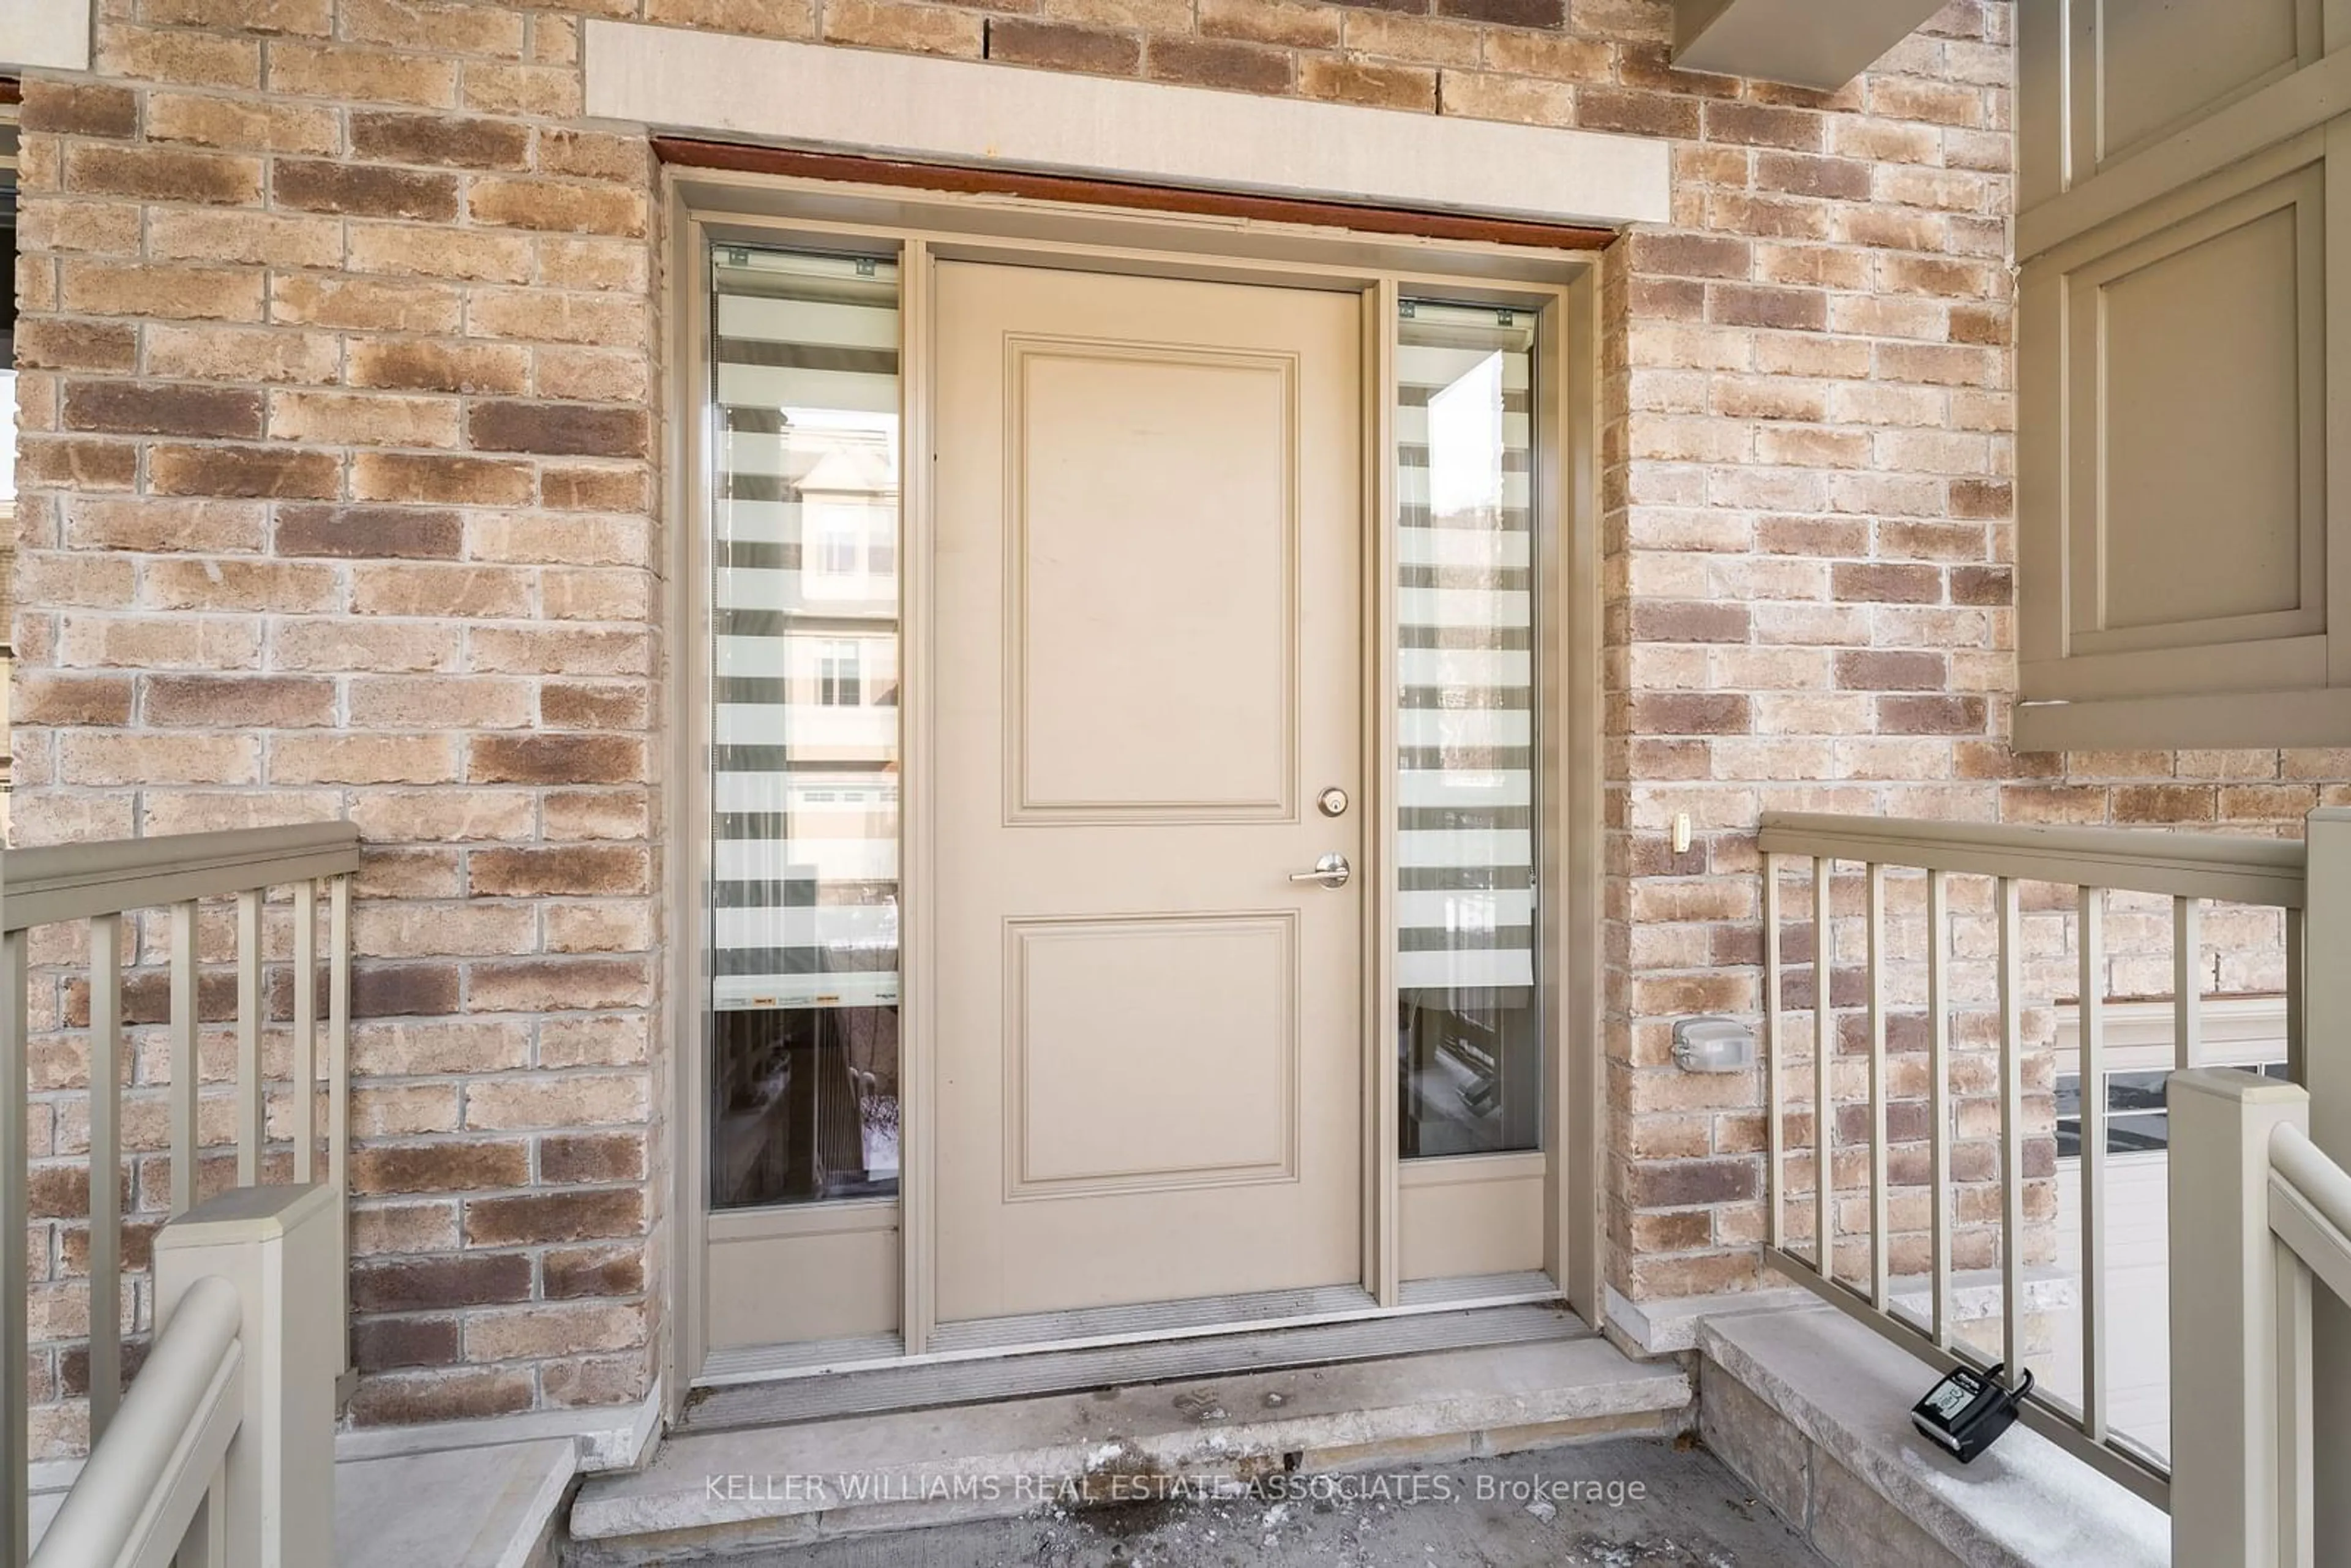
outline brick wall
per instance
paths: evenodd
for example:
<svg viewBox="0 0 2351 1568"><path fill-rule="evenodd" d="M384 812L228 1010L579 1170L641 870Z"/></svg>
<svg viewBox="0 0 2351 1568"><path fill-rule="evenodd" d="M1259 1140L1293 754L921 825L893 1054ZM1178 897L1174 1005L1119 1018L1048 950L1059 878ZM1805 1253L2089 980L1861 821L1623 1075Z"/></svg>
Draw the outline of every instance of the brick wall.
<svg viewBox="0 0 2351 1568"><path fill-rule="evenodd" d="M101 0L97 73L25 84L17 759L24 842L350 816L367 832L356 1047L362 1423L632 1400L650 1381L666 1042L657 1041L661 521L654 516L653 171L642 139L578 124L581 14L1672 138L1675 222L1620 243L1605 258L1606 943L1612 1281L1636 1298L1741 1287L1754 1281L1761 1130L1752 1081L1687 1079L1663 1064L1670 1016L1757 1006L1753 821L1771 806L2021 820L2248 821L2283 830L2345 759L2298 755L2014 758L2003 744L2012 649L2007 0L1961 0L1844 91L1816 94L1670 70L1665 0L1035 0L926 6L880 0ZM42 1188L43 1443L76 1443L74 1182ZM72 988L55 979L36 1145L70 1168L78 1069ZM1697 821L1689 854L1667 848L1675 811Z"/></svg>

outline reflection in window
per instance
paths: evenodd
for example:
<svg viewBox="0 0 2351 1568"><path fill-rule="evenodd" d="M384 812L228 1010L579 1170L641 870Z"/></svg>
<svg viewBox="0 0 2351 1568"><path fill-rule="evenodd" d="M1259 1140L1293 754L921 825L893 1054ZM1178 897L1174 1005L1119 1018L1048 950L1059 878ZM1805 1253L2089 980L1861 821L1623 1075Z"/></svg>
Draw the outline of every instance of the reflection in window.
<svg viewBox="0 0 2351 1568"><path fill-rule="evenodd" d="M1540 1147L1541 1055L1534 943L1536 779L1533 711L1533 317L1526 312L1405 300L1398 328L1396 411L1398 521L1397 972L1403 1154L1409 1158Z"/></svg>
<svg viewBox="0 0 2351 1568"><path fill-rule="evenodd" d="M2167 1086L2168 1070L2108 1071L2105 1076L2106 1087L2106 1154L2120 1155L2161 1152L2168 1148ZM2055 1088L2056 1141L2059 1158L2077 1158L2082 1153L2082 1079L2078 1073L2059 1074ZM2244 1071L2283 1081L2290 1075L2287 1062L2241 1063Z"/></svg>
<svg viewBox="0 0 2351 1568"><path fill-rule="evenodd" d="M819 703L828 706L856 706L861 701L860 657L857 643L840 642L827 644L820 664Z"/></svg>
<svg viewBox="0 0 2351 1568"><path fill-rule="evenodd" d="M720 246L712 253L715 329L712 514L711 1197L717 1208L894 1194L899 1166L897 585L893 570L899 500L899 335L896 268L885 261Z"/></svg>

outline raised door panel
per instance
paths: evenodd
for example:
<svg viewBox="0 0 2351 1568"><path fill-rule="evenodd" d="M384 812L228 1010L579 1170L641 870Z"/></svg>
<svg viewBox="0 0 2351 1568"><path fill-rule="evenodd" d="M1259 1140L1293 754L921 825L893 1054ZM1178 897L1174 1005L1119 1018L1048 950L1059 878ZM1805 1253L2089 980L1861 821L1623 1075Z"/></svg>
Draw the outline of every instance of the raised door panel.
<svg viewBox="0 0 2351 1568"><path fill-rule="evenodd" d="M1010 344L1008 656L1014 669L1007 798L1012 821L1284 820L1295 815L1297 702L1295 357L1136 342L1017 337Z"/></svg>
<svg viewBox="0 0 2351 1568"><path fill-rule="evenodd" d="M1297 1172L1300 1019L1298 921L1288 914L1153 918L1015 921L1008 925L1006 1194L1010 1199L1154 1191L1293 1179Z"/></svg>

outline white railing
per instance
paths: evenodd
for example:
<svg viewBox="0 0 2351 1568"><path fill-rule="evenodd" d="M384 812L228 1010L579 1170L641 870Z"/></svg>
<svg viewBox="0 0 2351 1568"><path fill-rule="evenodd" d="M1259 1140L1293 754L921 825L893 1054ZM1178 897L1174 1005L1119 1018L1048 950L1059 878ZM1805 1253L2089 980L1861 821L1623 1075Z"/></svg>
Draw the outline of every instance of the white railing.
<svg viewBox="0 0 2351 1568"><path fill-rule="evenodd" d="M31 1568L333 1568L334 1542L334 1437L339 1335L320 1308L334 1296L342 1262L334 1236L335 1197L326 1187L310 1185L233 1189L168 1223L158 1236L155 1270L159 1328L152 1353L32 1556Z"/></svg>
<svg viewBox="0 0 2351 1568"><path fill-rule="evenodd" d="M2351 1301L2351 1176L2309 1141L2310 1095L2298 1087L2226 1070L2176 1073L2168 1082L2173 1323L2193 1328L2172 1338L2171 1374L2175 1406L2194 1416L2175 1425L2172 1484L2173 1562L2205 1568L2310 1568L2318 1562L2314 1475L2314 1278L2341 1300Z"/></svg>
<svg viewBox="0 0 2351 1568"><path fill-rule="evenodd" d="M1986 1366L1992 1357L1962 1341L1954 1280L1953 921L1950 876L1989 878L1995 943L1999 1123L1997 1173L1978 1184L1999 1188L2000 1361L2013 1372L2028 1364L2026 1043L2023 1034L2025 940L2020 883L2070 886L2078 984L2082 1099L2081 1407L2074 1411L2037 1388L2022 1413L2027 1424L2159 1506L2168 1506L2171 1480L2162 1458L2109 1428L2105 1352L2106 1105L2102 1085L2106 987L2105 916L2109 892L2152 894L2171 899L2175 1069L2196 1068L2202 1053L2201 918L2211 901L2283 909L2289 1074L2303 1077L2303 944L2308 854L2302 842L2212 833L2001 826L1893 819L1770 813L1762 821L1767 1262L1938 1366ZM1918 1323L1896 1312L1889 1220L1887 872L1923 872L1928 1220L1927 1313ZM1862 868L1867 1120L1866 1265L1855 1278L1840 1278L1837 1262L1835 910L1831 891L1839 862ZM1788 1237L1790 1048L1783 1002L1782 881L1793 862L1811 861L1809 922L1814 934L1812 1068L1813 1245L1800 1249Z"/></svg>
<svg viewBox="0 0 2351 1568"><path fill-rule="evenodd" d="M225 1459L243 1416L241 1304L233 1285L209 1277L193 1289L161 1333L111 1427L34 1553L34 1568L70 1564L77 1568L192 1568L184 1546L201 1545L205 1568L225 1563Z"/></svg>
<svg viewBox="0 0 2351 1568"><path fill-rule="evenodd" d="M358 831L344 822L7 851L0 856L0 1238L15 1239L0 1249L0 1566L24 1563L28 1547L27 1210L28 1021L28 986L62 977L30 968L34 929L79 923L88 930L89 1426L94 1451L105 1452L121 1406L121 1170L125 1094L146 1086L125 1083L124 972L135 954L160 947L168 966L169 1215L185 1217L200 1197L200 901L235 900L236 1189L260 1188L269 1179L323 1186L322 1223L336 1261L325 1291L307 1310L333 1327L329 1392L347 1375L346 1226L350 896L360 857ZM276 889L288 890L290 993L283 1177L271 1155L264 1044L269 1030L264 919ZM189 1349L166 1364L202 1359ZM160 1277L155 1320L164 1321Z"/></svg>

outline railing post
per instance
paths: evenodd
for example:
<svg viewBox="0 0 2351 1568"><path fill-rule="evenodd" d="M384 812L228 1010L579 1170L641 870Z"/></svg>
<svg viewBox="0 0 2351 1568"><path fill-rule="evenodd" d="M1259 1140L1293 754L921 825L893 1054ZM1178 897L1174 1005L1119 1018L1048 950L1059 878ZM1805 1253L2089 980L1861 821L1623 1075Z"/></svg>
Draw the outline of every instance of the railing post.
<svg viewBox="0 0 2351 1568"><path fill-rule="evenodd" d="M2168 1081L2170 1354L2172 1561L2199 1568L2268 1568L2278 1563L2279 1496L2277 1286L2269 1209L2270 1137L2278 1124L2307 1125L2309 1099L2300 1087L2233 1070L2198 1069L2173 1072Z"/></svg>
<svg viewBox="0 0 2351 1568"><path fill-rule="evenodd" d="M2301 926L2306 961L2300 965L2304 986L2300 1020L2304 1041L2303 1084L2310 1093L2309 1131L2314 1143L2336 1162L2351 1166L2351 965L2343 961L2351 952L2351 808L2324 808L2311 813L2306 821L2305 909ZM2312 1323L2314 1375L2313 1415L2317 1540L2351 1541L2351 1308L2329 1291L2317 1291Z"/></svg>
<svg viewBox="0 0 2351 1568"><path fill-rule="evenodd" d="M334 1437L337 1375L340 1364L340 1325L327 1309L339 1291L333 1190L318 1185L238 1188L201 1204L161 1230L155 1241L154 1268L158 1325L166 1323L176 1303L199 1279L220 1275L235 1287L243 1304L243 1418L224 1465L227 1562L254 1568L309 1568L334 1562Z"/></svg>

